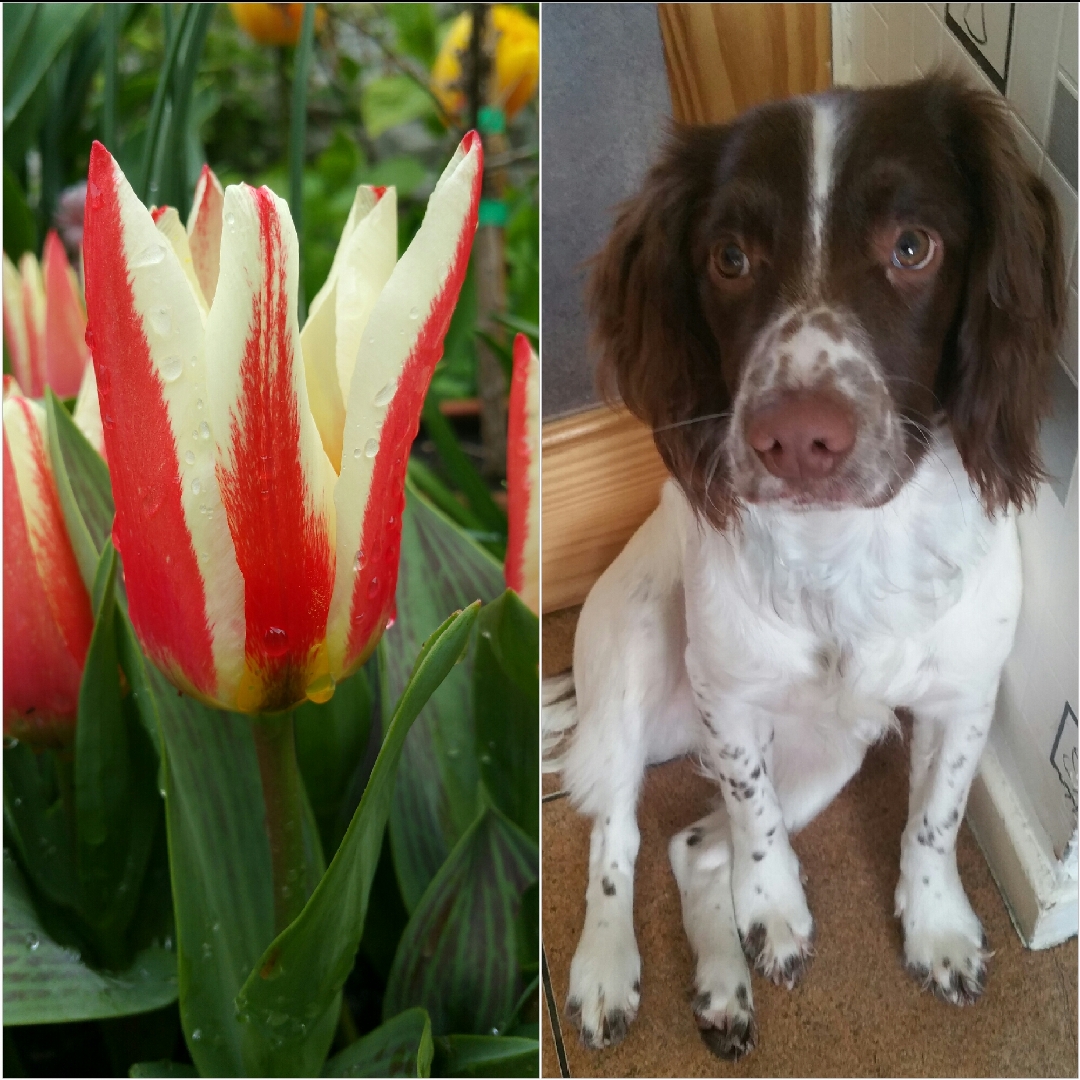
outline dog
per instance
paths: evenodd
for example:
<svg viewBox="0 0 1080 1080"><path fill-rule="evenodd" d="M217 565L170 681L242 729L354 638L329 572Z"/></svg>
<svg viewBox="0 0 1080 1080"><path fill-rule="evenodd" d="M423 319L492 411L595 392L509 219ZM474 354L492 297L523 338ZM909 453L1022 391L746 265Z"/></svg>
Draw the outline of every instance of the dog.
<svg viewBox="0 0 1080 1080"><path fill-rule="evenodd" d="M571 689L548 697L573 725L560 764L573 804L593 819L585 922L571 968L567 1010L589 1047L619 1042L639 1009L641 966L633 929L633 874L639 839L635 809L646 765L691 753L721 790L716 810L673 837L668 851L696 964L693 1010L706 1043L719 1057L738 1058L757 1040L749 967L791 988L806 972L815 931L789 837L829 804L860 767L868 747L896 727L896 709L912 714L910 799L895 897L907 967L923 985L950 1003L972 1003L984 989L988 944L957 875L955 840L989 729L1021 602L1021 567L1015 513L1032 501L1042 476L1036 438L1064 316L1064 270L1057 213L1050 191L1023 162L1003 101L948 77L933 77L902 86L835 92L765 104L724 126L677 127L638 195L623 205L589 280L589 300L602 379L649 426L670 475L657 508L593 587L579 615Z"/></svg>

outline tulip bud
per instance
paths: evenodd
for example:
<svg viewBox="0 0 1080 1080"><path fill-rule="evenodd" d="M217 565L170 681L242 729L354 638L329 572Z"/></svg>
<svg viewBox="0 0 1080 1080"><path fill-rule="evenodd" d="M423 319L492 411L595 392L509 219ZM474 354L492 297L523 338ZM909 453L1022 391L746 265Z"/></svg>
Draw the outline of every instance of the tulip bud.
<svg viewBox="0 0 1080 1080"><path fill-rule="evenodd" d="M72 742L78 707L80 682L93 627L93 619L87 590L82 580L64 522L47 448L46 414L41 405L21 395L10 378L6 376L3 402L4 656L4 735L39 745L57 746Z"/></svg>

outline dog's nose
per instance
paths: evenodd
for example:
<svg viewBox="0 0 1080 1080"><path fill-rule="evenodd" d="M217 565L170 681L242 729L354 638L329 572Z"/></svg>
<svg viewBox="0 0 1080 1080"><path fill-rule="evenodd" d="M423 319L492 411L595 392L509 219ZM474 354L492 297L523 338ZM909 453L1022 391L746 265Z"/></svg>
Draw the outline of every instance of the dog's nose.
<svg viewBox="0 0 1080 1080"><path fill-rule="evenodd" d="M785 395L750 414L744 428L747 441L770 473L784 480L805 481L825 478L835 471L851 449L855 440L856 425L851 410L835 399L815 392Z"/></svg>

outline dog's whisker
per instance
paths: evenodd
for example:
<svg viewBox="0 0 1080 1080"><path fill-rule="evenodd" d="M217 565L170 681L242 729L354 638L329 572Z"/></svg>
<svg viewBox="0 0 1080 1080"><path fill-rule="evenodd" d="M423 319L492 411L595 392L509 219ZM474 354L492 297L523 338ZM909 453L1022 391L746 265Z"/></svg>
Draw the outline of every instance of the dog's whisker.
<svg viewBox="0 0 1080 1080"><path fill-rule="evenodd" d="M726 411L701 415L678 421L657 426L652 429L655 434L712 420L725 419L731 416L731 409Z"/></svg>

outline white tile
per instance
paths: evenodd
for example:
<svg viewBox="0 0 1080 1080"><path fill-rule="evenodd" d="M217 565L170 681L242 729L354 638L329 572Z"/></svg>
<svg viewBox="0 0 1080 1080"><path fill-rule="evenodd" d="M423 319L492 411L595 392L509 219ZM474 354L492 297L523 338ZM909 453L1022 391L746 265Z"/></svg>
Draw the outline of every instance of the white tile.
<svg viewBox="0 0 1080 1080"><path fill-rule="evenodd" d="M1075 379L1078 378L1078 293L1075 283L1067 291L1067 315L1065 333L1062 349L1062 359Z"/></svg>
<svg viewBox="0 0 1080 1080"><path fill-rule="evenodd" d="M889 63L888 51L889 47L888 32L885 21L874 5L869 5L866 10L864 22L865 42L865 61L879 82L888 81Z"/></svg>
<svg viewBox="0 0 1080 1080"><path fill-rule="evenodd" d="M887 76L890 82L897 83L908 81L915 77L915 70L913 54L913 13L914 5L910 3L890 3L885 5L888 34L888 71Z"/></svg>
<svg viewBox="0 0 1080 1080"><path fill-rule="evenodd" d="M1040 144L1045 145L1047 134L1055 75L1063 5L1059 3L1022 3L1016 5L1013 41L1008 82L1008 96Z"/></svg>
<svg viewBox="0 0 1080 1080"><path fill-rule="evenodd" d="M944 22L946 6L944 3L932 3L927 5L933 12L940 21Z"/></svg>
<svg viewBox="0 0 1080 1080"><path fill-rule="evenodd" d="M913 49L914 63L921 73L930 74L936 70L940 61L943 26L928 4L915 4L912 13Z"/></svg>
<svg viewBox="0 0 1080 1080"><path fill-rule="evenodd" d="M1078 81L1078 9L1080 5L1074 2L1065 2L1064 6L1058 61L1060 70L1068 76L1075 87Z"/></svg>
<svg viewBox="0 0 1080 1080"><path fill-rule="evenodd" d="M1066 253L1071 252L1077 239L1078 207L1077 195L1047 156L1043 160L1041 174L1054 196L1059 208L1061 219L1061 233L1062 251Z"/></svg>
<svg viewBox="0 0 1080 1080"><path fill-rule="evenodd" d="M1010 114L1013 121L1013 129L1016 136L1021 154L1028 166L1038 175L1041 170L1044 153L1042 148L1030 133L1018 114L1014 112Z"/></svg>

